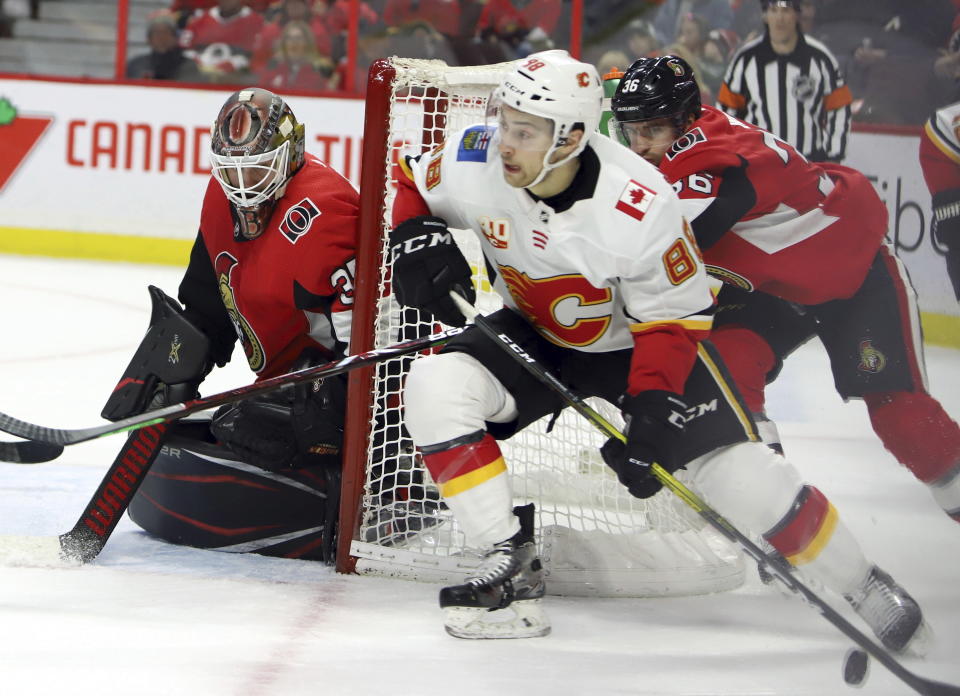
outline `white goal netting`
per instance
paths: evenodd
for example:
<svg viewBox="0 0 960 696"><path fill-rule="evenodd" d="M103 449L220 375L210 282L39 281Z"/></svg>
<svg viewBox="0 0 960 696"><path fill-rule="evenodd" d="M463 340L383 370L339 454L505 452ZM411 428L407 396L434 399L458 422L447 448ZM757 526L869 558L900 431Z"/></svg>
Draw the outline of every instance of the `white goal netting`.
<svg viewBox="0 0 960 696"><path fill-rule="evenodd" d="M606 596L644 596L694 594L726 590L738 586L743 580L743 563L738 553L666 490L646 502L632 498L603 463L597 450L605 438L579 415L567 409L548 434L546 418L502 444L517 504L536 503L538 537L549 593ZM470 549L413 449L402 423L402 384L412 358L400 358L377 365L370 396L373 409L365 439L365 472L358 516L360 523L350 547L357 571L440 582L457 582L479 562L478 549ZM386 244L398 157L424 152L439 144L453 130L483 120L487 96L508 65L456 68L434 61L391 59L391 70L372 87L390 91L386 115L367 113L367 118L385 119L387 152L380 166L385 207L380 227L381 259L388 259ZM412 310L400 308L390 293L388 270L384 261L377 270L375 306L365 308L375 329L374 348L432 333L439 328ZM454 232L474 270L480 311L490 313L502 304L486 280L479 243L470 231ZM613 422L621 423L616 409L605 403L593 404Z"/></svg>

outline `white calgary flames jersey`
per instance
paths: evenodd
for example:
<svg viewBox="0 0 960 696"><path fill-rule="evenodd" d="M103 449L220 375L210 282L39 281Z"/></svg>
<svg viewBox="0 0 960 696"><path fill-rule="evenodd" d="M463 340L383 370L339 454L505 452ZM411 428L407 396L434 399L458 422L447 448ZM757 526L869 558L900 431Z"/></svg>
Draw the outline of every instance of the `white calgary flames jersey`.
<svg viewBox="0 0 960 696"><path fill-rule="evenodd" d="M656 169L614 141L596 137L581 155L581 168L569 190L550 199L537 200L527 191L506 184L495 140L495 128L479 125L463 129L433 151L408 162L410 177L431 212L445 220L450 228L472 229L479 237L489 268L495 272L494 286L506 305L523 314L545 338L556 344L592 353L633 348L633 336L674 323L698 337L711 326L713 301L704 267L675 192Z"/></svg>

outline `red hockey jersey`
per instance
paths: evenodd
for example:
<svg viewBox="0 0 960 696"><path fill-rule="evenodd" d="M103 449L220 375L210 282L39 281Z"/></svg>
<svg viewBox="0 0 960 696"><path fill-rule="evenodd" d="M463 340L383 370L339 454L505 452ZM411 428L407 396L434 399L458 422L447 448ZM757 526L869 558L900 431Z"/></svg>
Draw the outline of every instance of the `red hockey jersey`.
<svg viewBox="0 0 960 696"><path fill-rule="evenodd" d="M234 237L233 211L218 182L211 178L202 206L200 235L213 270L214 283L209 282L210 270L201 254L194 253L179 295L191 312L211 307L209 294L216 293L222 301L252 370L262 379L285 372L305 348L314 347L332 356L342 350L349 341L353 299L353 280L359 204L357 192L346 179L309 154L304 165L290 181L283 197L278 201L265 232L255 240L238 242ZM209 332L215 322L207 321L202 328Z"/></svg>
<svg viewBox="0 0 960 696"><path fill-rule="evenodd" d="M679 194L711 274L751 291L756 289L800 304L815 304L851 296L862 283L887 231L887 210L867 178L853 169L832 163L810 163L791 146L770 133L736 119L712 107L705 106L701 117L674 143L661 162L660 169Z"/></svg>

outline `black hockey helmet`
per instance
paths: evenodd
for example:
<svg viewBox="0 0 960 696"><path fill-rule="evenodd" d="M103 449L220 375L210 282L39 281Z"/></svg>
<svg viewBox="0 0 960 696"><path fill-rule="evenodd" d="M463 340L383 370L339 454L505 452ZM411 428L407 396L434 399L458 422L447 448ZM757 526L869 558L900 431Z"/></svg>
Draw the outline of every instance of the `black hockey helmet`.
<svg viewBox="0 0 960 696"><path fill-rule="evenodd" d="M772 6L778 6L787 7L796 11L801 12L801 0L760 0L761 8L764 12Z"/></svg>
<svg viewBox="0 0 960 696"><path fill-rule="evenodd" d="M614 117L618 123L636 122L662 118L672 118L681 133L688 115L700 116L701 108L700 90L691 67L685 60L677 56L668 54L663 56L637 59L628 69L619 82L611 104Z"/></svg>

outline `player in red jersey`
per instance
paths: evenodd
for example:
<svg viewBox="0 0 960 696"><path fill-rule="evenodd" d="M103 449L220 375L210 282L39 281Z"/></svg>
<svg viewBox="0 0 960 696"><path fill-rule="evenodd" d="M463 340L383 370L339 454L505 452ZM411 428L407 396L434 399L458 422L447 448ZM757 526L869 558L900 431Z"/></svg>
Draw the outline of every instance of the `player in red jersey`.
<svg viewBox="0 0 960 696"><path fill-rule="evenodd" d="M180 305L153 287L154 313L148 334L104 410L104 417L115 420L163 404L192 398L211 367L227 363L238 340L258 380L347 354L352 316L354 259L357 235L358 193L348 181L304 150L304 129L283 99L264 89L247 88L230 95L215 121L212 138L212 174L203 202L199 230L179 292ZM134 521L161 538L191 545L330 559L337 497L346 380L336 376L321 383L283 390L222 408L210 419L185 425L167 444L129 510Z"/></svg>
<svg viewBox="0 0 960 696"><path fill-rule="evenodd" d="M700 103L698 86L691 69L682 59L670 55L637 60L622 78L611 104L619 127L632 150L660 168L679 194L711 274L735 287L724 286L712 341L720 351L752 411L763 413L765 384L775 378L783 358L814 334L820 337L830 357L836 388L844 399L863 398L874 429L888 450L930 488L940 507L960 522L960 429L927 390L915 293L902 266L885 240L887 212L867 178L855 170L832 163L810 163L791 146L771 134Z"/></svg>

